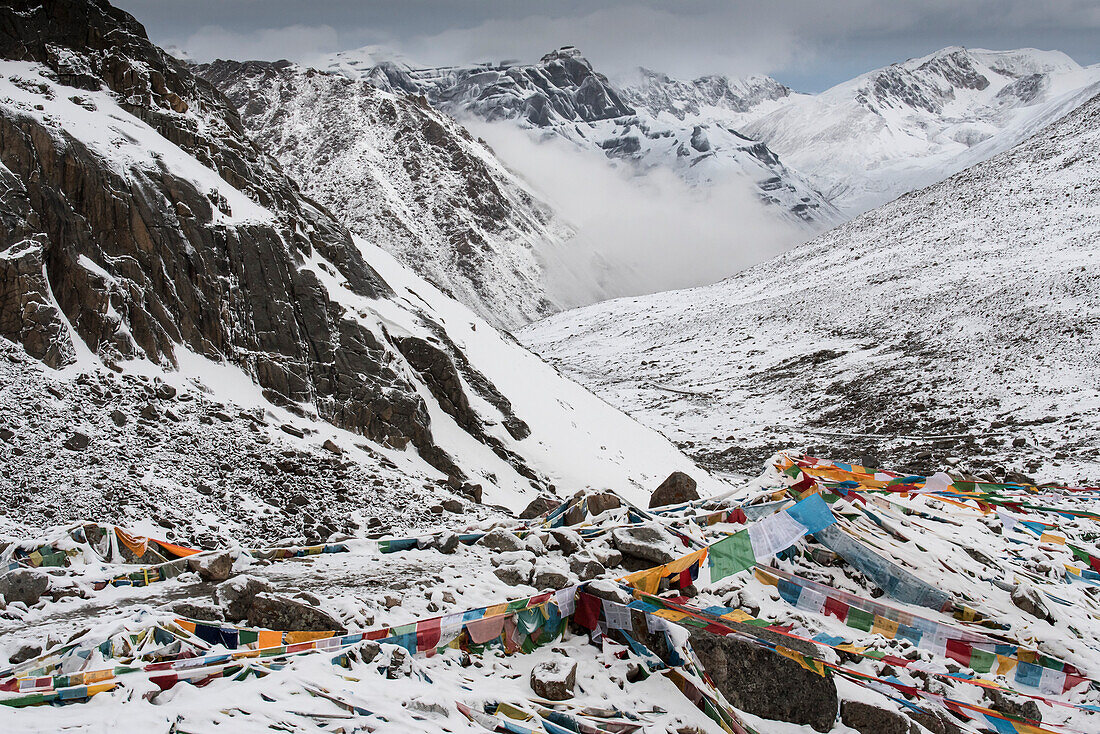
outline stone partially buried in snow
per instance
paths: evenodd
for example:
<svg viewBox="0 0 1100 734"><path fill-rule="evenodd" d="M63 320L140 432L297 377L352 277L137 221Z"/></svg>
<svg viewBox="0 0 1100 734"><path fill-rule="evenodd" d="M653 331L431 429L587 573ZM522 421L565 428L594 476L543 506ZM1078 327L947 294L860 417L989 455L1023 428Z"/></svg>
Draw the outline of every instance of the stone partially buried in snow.
<svg viewBox="0 0 1100 734"><path fill-rule="evenodd" d="M628 558L637 559L652 566L665 564L675 559L680 553L682 546L677 538L663 528L655 525L638 525L614 529L610 535L615 548Z"/></svg>
<svg viewBox="0 0 1100 734"><path fill-rule="evenodd" d="M496 528L488 533L477 542L479 544L498 552L518 551L525 550L526 546L522 540L514 534L502 528Z"/></svg>
<svg viewBox="0 0 1100 734"><path fill-rule="evenodd" d="M697 488L697 482L687 474L676 470L650 495L649 508L655 508L670 505L675 505L699 499Z"/></svg>
<svg viewBox="0 0 1100 734"><path fill-rule="evenodd" d="M541 698L554 701L562 701L573 697L575 685L577 667L577 663L562 659L555 659L538 663L532 670L530 680L530 685L535 694Z"/></svg>
<svg viewBox="0 0 1100 734"><path fill-rule="evenodd" d="M772 651L732 637L724 637L693 628L690 633L691 645L714 683L734 707L763 718L810 726L818 732L827 732L833 728L838 709L837 689L832 677L824 677L803 668L792 660Z"/></svg>
<svg viewBox="0 0 1100 734"><path fill-rule="evenodd" d="M263 592L254 597L249 608L247 619L250 626L289 631L330 631L342 633L346 630L336 619L318 608L279 595Z"/></svg>
<svg viewBox="0 0 1100 734"><path fill-rule="evenodd" d="M190 570L196 572L204 581L217 583L227 580L232 573L233 560L229 553L221 553L213 555L188 558L188 566Z"/></svg>
<svg viewBox="0 0 1100 734"><path fill-rule="evenodd" d="M846 700L840 704L841 721L846 726L862 734L909 734L917 728L907 717L901 714L858 701Z"/></svg>
<svg viewBox="0 0 1100 734"><path fill-rule="evenodd" d="M17 569L0 576L0 594L8 604L19 602L32 606L38 602L40 598L49 588L50 583L48 575L40 571L32 569Z"/></svg>
<svg viewBox="0 0 1100 734"><path fill-rule="evenodd" d="M266 580L253 576L241 575L222 583L216 587L214 596L216 603L225 608L227 619L238 621L247 618L252 602L259 593L272 591L272 587Z"/></svg>

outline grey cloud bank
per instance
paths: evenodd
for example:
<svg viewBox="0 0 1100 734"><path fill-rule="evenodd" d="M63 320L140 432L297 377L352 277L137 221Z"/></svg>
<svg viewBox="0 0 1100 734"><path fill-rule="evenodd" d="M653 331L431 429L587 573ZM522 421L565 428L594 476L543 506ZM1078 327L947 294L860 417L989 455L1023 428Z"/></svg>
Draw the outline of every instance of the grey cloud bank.
<svg viewBox="0 0 1100 734"><path fill-rule="evenodd" d="M415 61L430 65L509 59L532 60L561 45L578 45L597 68L615 76L642 65L686 78L712 72L736 76L765 72L796 88L815 92L868 70L953 45L994 48L1034 47L1063 50L1084 65L1100 62L1100 4L1090 0L1007 0L870 2L866 0L839 0L825 3L806 0L773 3L704 1L675 3L562 0L558 2L409 0L401 3L339 0L121 0L117 3L145 23L154 42L183 49L199 60L221 58L287 58L305 62L327 53L373 44L389 47Z"/></svg>

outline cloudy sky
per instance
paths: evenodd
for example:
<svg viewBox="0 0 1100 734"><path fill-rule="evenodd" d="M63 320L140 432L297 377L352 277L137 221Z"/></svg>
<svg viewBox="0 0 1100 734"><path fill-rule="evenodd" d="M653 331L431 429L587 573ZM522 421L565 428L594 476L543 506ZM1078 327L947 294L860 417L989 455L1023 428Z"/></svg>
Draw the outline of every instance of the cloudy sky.
<svg viewBox="0 0 1100 734"><path fill-rule="evenodd" d="M1065 51L1082 64L1100 63L1100 4L1094 0L776 0L680 0L624 2L617 0L276 0L114 0L144 23L155 43L185 49L199 61L220 57L308 60L330 52L375 44L393 48L415 61L431 65L512 58L530 61L561 45L578 45L598 69L615 76L641 64L682 77L717 72L733 75L768 73L801 90L817 91L862 72L951 45L1001 49L1027 46Z"/></svg>

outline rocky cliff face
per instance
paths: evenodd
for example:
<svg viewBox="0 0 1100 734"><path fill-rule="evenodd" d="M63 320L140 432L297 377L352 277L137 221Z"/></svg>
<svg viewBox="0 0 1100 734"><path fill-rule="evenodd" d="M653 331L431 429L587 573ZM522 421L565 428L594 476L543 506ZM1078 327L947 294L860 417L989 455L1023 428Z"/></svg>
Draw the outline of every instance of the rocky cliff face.
<svg viewBox="0 0 1100 734"><path fill-rule="evenodd" d="M308 194L332 209L350 229L380 246L497 326L514 328L576 304L554 291L546 282L545 267L559 257L572 231L495 159L491 151L450 118L428 106L422 97L388 93L365 81L304 68L288 63L218 61L195 69L227 95L252 138L272 153ZM603 294L595 286L586 291L587 300L598 300Z"/></svg>
<svg viewBox="0 0 1100 734"><path fill-rule="evenodd" d="M7 8L0 17L0 53L6 60L6 96L0 121L0 148L8 190L2 241L5 266L0 292L2 332L54 367L68 364L84 347L109 364L138 357L172 365L178 345L206 357L227 359L252 373L270 400L280 405L313 404L324 419L379 441L416 445L441 468L453 470L450 460L434 451L425 406L404 374L387 358L392 349L373 333L350 321L301 262L318 256L340 270L357 296L382 298L389 290L360 256L348 233L323 209L302 197L277 164L249 141L236 114L217 91L148 42L140 23L104 3L63 2ZM125 165L106 159L111 152L127 154ZM195 161L209 168L192 172Z"/></svg>
<svg viewBox="0 0 1100 734"><path fill-rule="evenodd" d="M590 484L653 486L673 468L691 469L691 464L668 443L569 382L466 309L342 226L324 207L303 194L278 164L249 138L234 107L215 88L149 42L139 22L99 0L0 6L0 331L62 382L89 374L97 385L105 373L178 382L176 387L253 409L280 433L311 445L327 438L368 448L359 458L377 466L372 452L388 452L395 476L483 485L489 502L522 506L531 491ZM57 463L59 435L47 422L23 420L22 407L0 414L5 434L19 437L7 458L17 466L52 466L55 476L35 476L31 483L67 488L66 513L91 505L105 479L83 471L81 462ZM212 450L189 453L170 445L165 452L142 451L177 487L201 473L179 468L224 456ZM86 418L85 440L93 444L117 422L101 414ZM0 475L0 502L22 496L16 473ZM408 115L426 141L434 138L433 117ZM168 413L155 407L140 418L152 427ZM477 186L484 217L492 218L492 200ZM16 390L38 391L30 377L13 383ZM108 409L101 396L89 398L92 412ZM101 458L111 478L115 458Z"/></svg>

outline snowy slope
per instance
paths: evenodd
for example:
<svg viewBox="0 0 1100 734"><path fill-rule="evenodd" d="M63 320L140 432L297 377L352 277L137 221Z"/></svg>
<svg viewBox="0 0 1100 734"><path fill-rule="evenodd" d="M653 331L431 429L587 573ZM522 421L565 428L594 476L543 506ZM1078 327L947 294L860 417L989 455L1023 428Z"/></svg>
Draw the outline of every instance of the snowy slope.
<svg viewBox="0 0 1100 734"><path fill-rule="evenodd" d="M922 471L969 454L968 467L1002 476L1013 471L1076 482L1100 477L1096 427L1100 401L1100 331L1100 190L1100 98L1096 98L1008 152L866 214L786 254L713 286L608 302L562 314L524 329L520 339L568 373L717 468L748 471L778 446L812 445L820 454L888 462Z"/></svg>
<svg viewBox="0 0 1100 734"><path fill-rule="evenodd" d="M140 442L144 435L118 437L112 425L139 423L151 433L178 436L159 424L186 423L201 435L218 409L169 413L153 382L158 379L197 399L225 405L228 420L247 410L259 429L314 455L327 439L392 489L402 475L417 485L483 486L485 502L521 508L538 493L613 486L640 501L674 469L684 470L715 486L668 442L565 379L508 337L408 270L381 249L347 232L324 208L302 195L274 161L245 136L239 119L224 96L151 44L134 18L99 1L31 8L0 35L0 51L17 59L0 60L0 139L4 152L0 240L0 332L17 365L34 358L43 370L11 368L2 386L13 398L0 418L4 428L2 494L5 505L47 487L60 498L55 506L29 505L26 519L81 516L120 474L138 492L142 475L171 488L161 510L185 511L205 474L185 470L191 463L229 463L218 440L172 442L163 450L135 451L126 465L125 440ZM65 447L70 428L42 415L62 415L70 395L85 445ZM105 399L120 380L138 385L127 392L116 421ZM103 471L88 471L80 453L103 440ZM319 476L301 484L324 503L334 488ZM61 403L40 412L33 399L48 385ZM215 508L214 520L224 521L238 509L232 503Z"/></svg>
<svg viewBox="0 0 1100 734"><path fill-rule="evenodd" d="M670 169L695 186L732 182L747 183L778 217L817 230L841 221L839 213L795 170L787 167L766 145L745 136L721 120L690 122L654 114L645 108L632 106L627 95L591 66L575 47L562 47L532 64L485 64L476 66L418 69L405 63L385 62L377 65L376 50L340 52L317 67L369 82L390 91L425 95L432 104L457 116L471 116L489 121L508 120L538 136L550 134L561 137L586 150L599 152L610 159L635 164L641 172L656 166ZM712 95L721 96L722 90L712 90ZM746 84L745 94L755 94Z"/></svg>
<svg viewBox="0 0 1100 734"><path fill-rule="evenodd" d="M1015 145L1093 96L1100 81L1100 68L1083 68L1061 52L1030 49L999 51L950 47L926 56L872 71L816 95L793 95L777 108L743 123L742 132L764 142L809 179L829 200L848 214L858 214L916 188L926 186Z"/></svg>
<svg viewBox="0 0 1100 734"><path fill-rule="evenodd" d="M218 61L195 70L222 90L237 108L249 133L276 157L308 194L333 210L350 229L395 255L399 260L468 305L492 324L510 329L571 306L607 298L596 281L577 283L571 295L556 292L546 283L546 271L556 267L572 230L498 161L490 150L447 116L408 96L386 93L367 83L286 63Z"/></svg>

